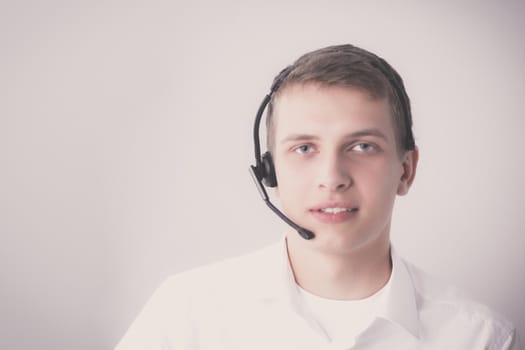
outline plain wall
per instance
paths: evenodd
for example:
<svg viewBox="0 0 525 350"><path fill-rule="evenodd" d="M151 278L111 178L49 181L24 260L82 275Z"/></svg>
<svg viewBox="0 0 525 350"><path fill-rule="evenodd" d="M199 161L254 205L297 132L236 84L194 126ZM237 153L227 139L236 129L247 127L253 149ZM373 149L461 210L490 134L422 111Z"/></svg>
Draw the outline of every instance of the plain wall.
<svg viewBox="0 0 525 350"><path fill-rule="evenodd" d="M253 163L252 126L254 115L275 74L304 52L332 44L353 43L382 55L401 73L412 101L416 137L421 153L417 179L409 195L398 199L391 237L398 250L413 263L458 285L514 322L525 340L525 204L525 170L523 150L525 83L525 2L521 1L179 1L2 1L0 8L0 349L109 349L114 346L159 283L170 274L259 248L280 238L285 227L261 202L246 168Z"/></svg>

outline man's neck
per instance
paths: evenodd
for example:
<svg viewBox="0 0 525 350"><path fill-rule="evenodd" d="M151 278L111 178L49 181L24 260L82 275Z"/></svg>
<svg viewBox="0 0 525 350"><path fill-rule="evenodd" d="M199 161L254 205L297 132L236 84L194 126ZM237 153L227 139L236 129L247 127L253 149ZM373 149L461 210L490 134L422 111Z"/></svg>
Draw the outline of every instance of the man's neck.
<svg viewBox="0 0 525 350"><path fill-rule="evenodd" d="M389 280L392 268L389 237L386 235L346 254L334 254L314 248L305 250L303 243L311 244L315 242L301 242L293 238L287 237L287 245L289 261L297 284L304 289L316 295L330 299L349 300L362 299L372 295L383 287Z"/></svg>

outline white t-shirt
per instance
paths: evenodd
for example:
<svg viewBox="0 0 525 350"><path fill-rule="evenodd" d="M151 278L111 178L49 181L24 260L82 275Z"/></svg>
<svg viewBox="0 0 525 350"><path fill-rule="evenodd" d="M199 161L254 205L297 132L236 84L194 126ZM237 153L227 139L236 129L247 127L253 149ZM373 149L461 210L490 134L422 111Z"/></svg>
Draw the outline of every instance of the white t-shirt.
<svg viewBox="0 0 525 350"><path fill-rule="evenodd" d="M355 342L355 338L367 328L377 316L384 296L388 289L389 282L383 288L367 298L356 300L337 300L324 298L311 293L298 286L299 296L304 308L305 312L309 313L319 326L333 343L348 344Z"/></svg>

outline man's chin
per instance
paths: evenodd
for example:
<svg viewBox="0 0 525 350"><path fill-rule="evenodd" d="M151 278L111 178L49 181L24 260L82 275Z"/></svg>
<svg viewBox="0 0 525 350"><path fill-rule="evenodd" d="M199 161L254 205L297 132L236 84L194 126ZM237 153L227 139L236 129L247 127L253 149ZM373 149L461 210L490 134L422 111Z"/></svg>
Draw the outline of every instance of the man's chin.
<svg viewBox="0 0 525 350"><path fill-rule="evenodd" d="M364 249L368 249L376 245L378 240L382 240L380 236L375 237L368 235L369 236L362 235L358 230L343 230L335 228L327 229L313 231L316 236L311 241L311 245L313 248L328 254L343 255L351 254Z"/></svg>

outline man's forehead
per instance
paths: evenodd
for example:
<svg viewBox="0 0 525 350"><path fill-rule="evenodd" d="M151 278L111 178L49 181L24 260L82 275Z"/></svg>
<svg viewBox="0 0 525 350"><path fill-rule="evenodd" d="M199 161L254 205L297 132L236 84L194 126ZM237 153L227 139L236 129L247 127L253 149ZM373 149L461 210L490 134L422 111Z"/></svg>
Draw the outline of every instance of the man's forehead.
<svg viewBox="0 0 525 350"><path fill-rule="evenodd" d="M314 85L309 85L296 85L287 87L277 98L274 113L274 125L281 125L287 132L306 135L315 135L317 130L322 130L331 128L344 128L341 132L353 133L374 130L379 130L370 134L374 136L385 135L393 126L390 107L386 98L374 98L362 90L347 87Z"/></svg>

